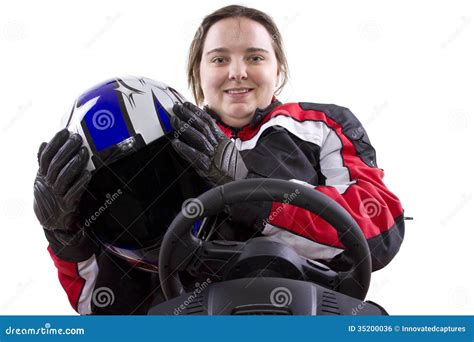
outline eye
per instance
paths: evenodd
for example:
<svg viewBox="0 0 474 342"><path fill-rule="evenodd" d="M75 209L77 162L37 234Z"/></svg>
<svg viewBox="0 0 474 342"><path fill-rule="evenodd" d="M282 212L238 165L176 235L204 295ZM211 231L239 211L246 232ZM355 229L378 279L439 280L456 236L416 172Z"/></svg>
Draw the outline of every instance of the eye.
<svg viewBox="0 0 474 342"><path fill-rule="evenodd" d="M253 63L257 63L264 60L264 58L263 57L258 55L253 55L255 56L250 56L248 59L249 61Z"/></svg>
<svg viewBox="0 0 474 342"><path fill-rule="evenodd" d="M214 63L218 65L224 64L227 60L225 57L216 57L211 60L211 63Z"/></svg>

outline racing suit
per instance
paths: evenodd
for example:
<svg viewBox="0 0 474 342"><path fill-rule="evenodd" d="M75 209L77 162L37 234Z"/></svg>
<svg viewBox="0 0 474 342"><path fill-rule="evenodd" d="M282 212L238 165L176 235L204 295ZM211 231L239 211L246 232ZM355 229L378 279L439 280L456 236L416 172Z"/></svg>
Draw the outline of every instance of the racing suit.
<svg viewBox="0 0 474 342"><path fill-rule="evenodd" d="M274 98L271 104L263 109L257 109L250 124L240 128L226 126L214 112L208 111L225 134L234 141L252 177L275 178L294 181L308 186L329 196L347 210L359 225L368 243L371 254L373 271L380 269L389 263L398 252L404 236L404 215L400 200L383 184L384 171L377 167L376 155L365 130L357 118L346 108L331 104L297 103L282 104ZM157 274L149 273L134 269L131 265L101 249L98 244L87 236L75 247L63 247L50 232L45 231L49 244L48 250L58 270L59 279L73 308L80 314L145 314L153 301L158 302L162 300ZM282 203L257 202L252 208L235 206L230 213L236 220L259 229L261 234L273 240L290 244L302 256L324 262L337 270L347 269L350 265L336 231L332 226L314 214L291 205L291 200Z"/></svg>

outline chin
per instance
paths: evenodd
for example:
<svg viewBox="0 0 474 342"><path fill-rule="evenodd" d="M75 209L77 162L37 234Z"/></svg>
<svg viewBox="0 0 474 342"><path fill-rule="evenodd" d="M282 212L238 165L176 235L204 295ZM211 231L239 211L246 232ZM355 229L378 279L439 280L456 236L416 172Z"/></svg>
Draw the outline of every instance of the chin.
<svg viewBox="0 0 474 342"><path fill-rule="evenodd" d="M241 103L233 103L228 105L227 108L229 108L229 112L234 114L239 117L244 116L249 112L254 112L256 108L256 105L243 102Z"/></svg>

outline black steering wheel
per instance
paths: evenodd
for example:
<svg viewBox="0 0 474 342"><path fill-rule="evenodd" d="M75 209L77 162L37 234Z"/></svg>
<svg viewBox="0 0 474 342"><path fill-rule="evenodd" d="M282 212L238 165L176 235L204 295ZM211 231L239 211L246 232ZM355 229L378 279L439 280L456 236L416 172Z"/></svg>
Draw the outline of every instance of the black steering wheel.
<svg viewBox="0 0 474 342"><path fill-rule="evenodd" d="M367 242L360 228L356 222L342 206L324 194L309 187L293 182L275 179L248 179L229 183L209 190L195 199L189 200L173 221L167 231L162 242L159 258L159 276L162 289L167 301L179 295L182 289L182 284L179 277L179 272L192 268L193 263L197 262L204 249L204 255L214 254L214 260L221 258L230 259L235 254L239 253L242 243L222 242L217 246L208 249L207 242L197 238L192 233L194 222L204 217L214 215L224 210L225 206L248 201L267 201L284 202L288 193L298 193L291 201L292 205L308 210L317 215L332 225L337 231L339 239L345 247L349 258L353 261L353 266L349 271L337 273L331 270L334 276L330 283L334 289L340 292L362 300L365 298L370 284L372 266L370 253Z"/></svg>

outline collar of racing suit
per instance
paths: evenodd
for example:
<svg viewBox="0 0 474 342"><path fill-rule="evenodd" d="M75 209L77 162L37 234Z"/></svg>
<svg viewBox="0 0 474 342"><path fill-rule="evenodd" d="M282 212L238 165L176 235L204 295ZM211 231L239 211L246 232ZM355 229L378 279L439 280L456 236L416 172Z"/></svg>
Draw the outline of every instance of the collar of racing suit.
<svg viewBox="0 0 474 342"><path fill-rule="evenodd" d="M277 107L283 104L274 96L271 103L267 107L263 108L257 108L254 114L250 123L240 128L230 126L224 123L220 118L218 114L207 106L204 106L204 110L212 116L216 121L218 125L224 132L232 138L238 138L240 132L253 129L253 128L257 127L260 122L271 112Z"/></svg>

